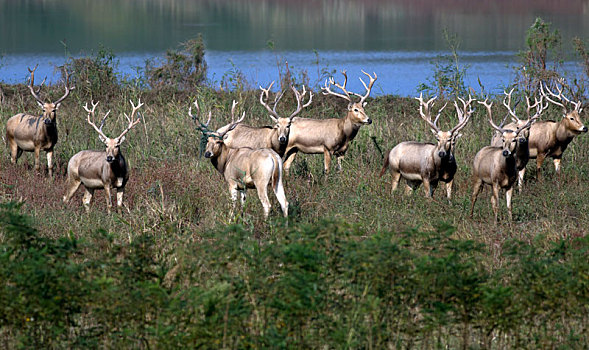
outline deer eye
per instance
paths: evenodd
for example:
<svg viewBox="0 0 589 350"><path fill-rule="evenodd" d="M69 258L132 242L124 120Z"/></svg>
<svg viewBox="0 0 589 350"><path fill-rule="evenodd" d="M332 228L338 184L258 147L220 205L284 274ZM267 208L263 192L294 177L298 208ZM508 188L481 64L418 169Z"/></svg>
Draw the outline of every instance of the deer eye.
<svg viewBox="0 0 589 350"><path fill-rule="evenodd" d="M574 118L572 117L570 117L570 120L574 121Z"/></svg>
<svg viewBox="0 0 589 350"><path fill-rule="evenodd" d="M354 112L358 112L358 109L356 108L354 108Z"/></svg>

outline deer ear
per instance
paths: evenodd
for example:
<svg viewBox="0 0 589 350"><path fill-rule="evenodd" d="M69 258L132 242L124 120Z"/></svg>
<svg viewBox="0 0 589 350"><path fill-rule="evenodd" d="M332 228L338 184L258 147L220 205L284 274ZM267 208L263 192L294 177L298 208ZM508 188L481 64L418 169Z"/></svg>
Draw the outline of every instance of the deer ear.
<svg viewBox="0 0 589 350"><path fill-rule="evenodd" d="M362 106L365 107L367 104L367 102L363 102Z"/></svg>
<svg viewBox="0 0 589 350"><path fill-rule="evenodd" d="M430 130L436 138L436 139L440 139L438 137L438 134L436 130L432 129L430 129Z"/></svg>
<svg viewBox="0 0 589 350"><path fill-rule="evenodd" d="M61 105L61 103L59 103L55 105L55 110L57 110Z"/></svg>
<svg viewBox="0 0 589 350"><path fill-rule="evenodd" d="M121 138L117 140L117 145L119 145L123 143L125 141L126 137L124 136L121 137Z"/></svg>
<svg viewBox="0 0 589 350"><path fill-rule="evenodd" d="M107 143L107 139L100 135L99 136L100 141L106 144Z"/></svg>
<svg viewBox="0 0 589 350"><path fill-rule="evenodd" d="M44 108L44 104L38 101L36 101L38 105L42 108Z"/></svg>
<svg viewBox="0 0 589 350"><path fill-rule="evenodd" d="M349 103L347 109L348 107L348 111L351 111L352 109L353 104L351 103Z"/></svg>

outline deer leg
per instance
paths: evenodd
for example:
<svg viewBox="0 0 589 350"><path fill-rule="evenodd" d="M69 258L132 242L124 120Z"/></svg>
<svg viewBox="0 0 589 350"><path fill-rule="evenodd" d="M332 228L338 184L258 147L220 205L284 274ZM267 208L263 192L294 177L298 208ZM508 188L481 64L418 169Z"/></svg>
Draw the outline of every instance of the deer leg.
<svg viewBox="0 0 589 350"><path fill-rule="evenodd" d="M87 212L89 212L90 208L90 203L93 196L94 190L94 189L85 188L85 191L83 199L83 204L86 211Z"/></svg>
<svg viewBox="0 0 589 350"><path fill-rule="evenodd" d="M510 223L512 220L512 208L511 203L513 191L513 186L506 191L506 203L508 211L509 219Z"/></svg>
<svg viewBox="0 0 589 350"><path fill-rule="evenodd" d="M234 217L235 209L237 200L238 192L237 185L232 183L229 184L229 189L232 203L232 207L230 211L230 217Z"/></svg>
<svg viewBox="0 0 589 350"><path fill-rule="evenodd" d="M399 172L392 171L392 180L391 195L397 188L401 177L401 173Z"/></svg>
<svg viewBox="0 0 589 350"><path fill-rule="evenodd" d="M446 183L447 198L450 202L451 198L452 188L453 183L453 179Z"/></svg>
<svg viewBox="0 0 589 350"><path fill-rule="evenodd" d="M525 166L523 169L518 172L518 192L521 193L523 187L524 177L526 171Z"/></svg>
<svg viewBox="0 0 589 350"><path fill-rule="evenodd" d="M48 172L50 177L54 176L53 175L53 150L49 151L47 151L46 158L47 156Z"/></svg>
<svg viewBox="0 0 589 350"><path fill-rule="evenodd" d="M542 180L541 175L541 167L545 159L545 155L539 153L537 156L536 162L537 176L537 180L540 181Z"/></svg>
<svg viewBox="0 0 589 350"><path fill-rule="evenodd" d="M499 206L498 201L499 194L500 188L498 184L493 184L492 187L492 192L491 203L495 218L495 223L497 223L498 219Z"/></svg>
<svg viewBox="0 0 589 350"><path fill-rule="evenodd" d="M338 171L342 172L342 161L344 157L342 154L341 156L337 156Z"/></svg>
<svg viewBox="0 0 589 350"><path fill-rule="evenodd" d="M287 175L289 172L289 170L292 163L293 162L297 152L295 151L291 152L293 153L286 152L286 156L285 160L283 164L284 168L284 171Z"/></svg>
<svg viewBox="0 0 589 350"><path fill-rule="evenodd" d="M116 188L116 194L117 204L117 208L121 208L123 204L124 188Z"/></svg>
<svg viewBox="0 0 589 350"><path fill-rule="evenodd" d="M68 202L77 190L81 184L81 181L79 180L72 179L68 178L67 180L66 189L66 193L63 198L63 202L66 203Z"/></svg>
<svg viewBox="0 0 589 350"><path fill-rule="evenodd" d="M331 160L331 156L330 151L326 148L324 148L324 173L327 174L329 173L330 164Z"/></svg>
<svg viewBox="0 0 589 350"><path fill-rule="evenodd" d="M39 161L40 155L40 147L35 147L34 152L34 168L37 173L40 169L40 159Z"/></svg>
<svg viewBox="0 0 589 350"><path fill-rule="evenodd" d="M476 179L474 184L473 187L473 192L471 198L471 206L470 217L472 218L473 216L474 208L478 195L482 189L483 185L483 183L481 179Z"/></svg>
<svg viewBox="0 0 589 350"><path fill-rule="evenodd" d="M264 215L264 219L268 218L271 207L267 192L267 184L265 187L264 184L259 183L261 184L256 184L256 188L258 193L258 196L260 200L263 207Z"/></svg>
<svg viewBox="0 0 589 350"><path fill-rule="evenodd" d="M107 209L108 212L110 213L112 205L111 196L111 188L110 184L106 184L104 187L106 199Z"/></svg>
<svg viewBox="0 0 589 350"><path fill-rule="evenodd" d="M554 158L553 161L555 169L556 174L559 175L560 175L560 168L561 159L559 158Z"/></svg>
<svg viewBox="0 0 589 350"><path fill-rule="evenodd" d="M8 141L10 152L11 162L12 164L16 164L18 159L22 153L22 149L20 149L14 140L10 140Z"/></svg>
<svg viewBox="0 0 589 350"><path fill-rule="evenodd" d="M423 183L426 198L432 198L433 192L433 187L429 180L424 178Z"/></svg>
<svg viewBox="0 0 589 350"><path fill-rule="evenodd" d="M246 189L244 189L239 191L240 199L240 203L242 207L245 205L246 197Z"/></svg>

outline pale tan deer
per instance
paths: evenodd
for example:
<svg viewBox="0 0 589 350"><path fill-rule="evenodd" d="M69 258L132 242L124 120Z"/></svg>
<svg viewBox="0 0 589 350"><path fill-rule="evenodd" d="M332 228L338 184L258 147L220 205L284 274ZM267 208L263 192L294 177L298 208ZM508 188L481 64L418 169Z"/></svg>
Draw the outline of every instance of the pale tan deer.
<svg viewBox="0 0 589 350"><path fill-rule="evenodd" d="M534 97L535 103L533 104L530 103L530 98L526 95L527 110L526 108L527 119L520 119L517 115L515 111L511 106L511 96L514 90L513 89L508 93L504 90L505 97L502 104L507 108L509 117L510 115L512 122L506 125L500 124L498 127L509 130L515 130L522 127L531 121L532 125L539 118L541 114L549 105L543 105L543 97L538 98ZM520 134L517 141L518 143L515 156L516 162L516 166L518 170L518 177L517 181L518 191L521 193L523 186L523 182L525 173L525 169L530 157L529 146L528 142L530 131L526 127ZM491 146L500 147L502 146L502 136L499 132L495 132L491 142ZM532 109L535 109L535 113L532 117L531 113Z"/></svg>
<svg viewBox="0 0 589 350"><path fill-rule="evenodd" d="M555 105L561 107L563 116L560 122L550 121L539 121L531 126L529 140L529 146L530 158L536 158L536 164L537 178L541 180L541 167L544 161L548 157L552 157L556 173L560 174L560 165L563 154L574 137L582 133L586 133L588 129L579 118L582 111L582 101L574 102L563 96L561 87L557 86L558 95L551 91L547 86L540 84L542 96ZM572 108L568 106L570 104Z"/></svg>
<svg viewBox="0 0 589 350"><path fill-rule="evenodd" d="M297 152L312 154L324 154L324 172L328 174L332 155L337 158L338 168L340 171L342 167L341 162L350 144L355 137L362 125L372 124L372 119L367 116L364 109L366 99L369 95L377 76L374 72L374 77L363 71L364 74L368 76L370 80L368 85L360 79L366 90L364 95L346 91L347 76L345 71L341 72L345 79L343 85L335 83L333 78L326 82L322 90L324 95L331 95L340 97L348 101L347 115L340 119L336 118L328 119L295 118L291 123L290 134L284 157L285 158L284 167L287 174ZM333 85L341 90L344 94L332 92L329 85ZM359 102L353 102L351 94L360 97Z"/></svg>
<svg viewBox="0 0 589 350"><path fill-rule="evenodd" d="M478 195L486 183L492 187L492 191L491 202L495 217L497 223L499 207L498 203L499 193L501 189L506 189L506 198L509 220L512 221L512 210L511 203L513 191L513 186L517 176L517 171L515 153L516 155L518 144L518 138L523 131L529 128L534 120L530 120L523 126L514 130L510 130L499 127L493 122L491 108L493 105L486 100L478 103L485 105L488 114L489 122L494 129L501 133L502 143L501 147L491 146L484 147L476 154L473 164L473 175L474 179L473 192L471 199L471 206L470 217L472 218L474 210L474 206Z"/></svg>
<svg viewBox="0 0 589 350"><path fill-rule="evenodd" d="M195 122L197 127L208 139L204 156L210 159L214 167L221 173L228 184L233 205L231 215L233 216L239 193L242 207L246 198L246 189L255 188L263 208L265 220L270 212L271 206L267 191L267 187L270 183L281 206L284 217L288 217L288 202L286 198L282 181L283 163L279 155L273 150L268 148L254 149L246 147L238 148L228 148L224 142L224 137L238 125L245 118L245 112L236 122L233 111L236 104L234 100L232 111L232 122L216 131L207 129L211 119L211 111L206 123L201 123L198 117L201 111L196 100L194 104L198 115L193 115L190 107L188 114Z"/></svg>
<svg viewBox="0 0 589 350"><path fill-rule="evenodd" d="M82 183L86 189L83 199L83 204L86 210L89 211L91 199L96 189L105 189L107 209L110 213L112 205L111 200L111 189L115 188L117 201L117 210L122 208L124 191L128 178L128 166L119 146L125 141L125 135L142 120L140 116L135 119L136 112L144 104L139 100L136 107L131 100L132 109L131 116L124 114L128 122L127 128L116 138L109 138L103 133L102 128L110 111L105 114L98 128L90 118L94 119L96 104L92 101L92 109L88 108L88 103L83 108L88 112L87 121L97 132L100 140L106 145L105 151L91 150L80 151L71 158L68 163L65 195L62 200L67 203Z"/></svg>
<svg viewBox="0 0 589 350"><path fill-rule="evenodd" d="M58 140L58 133L56 119L57 111L61 104L69 95L74 86L70 87L68 70L64 68L65 82L65 94L55 102L45 102L40 98L38 94L45 80L41 84L38 90L35 92L34 83L34 75L38 65L33 69L28 68L31 75L30 80L29 88L32 95L42 109L43 113L39 116L30 115L25 113L16 114L7 121L6 130L6 140L9 150L12 164L16 164L23 151L34 152L34 166L36 171L40 171L40 150L45 151L47 156L47 164L49 176L53 176L53 158L54 148Z"/></svg>
<svg viewBox="0 0 589 350"><path fill-rule="evenodd" d="M313 95L309 90L309 99L305 104L303 101L307 92L303 85L302 92L297 91L296 87L291 87L297 102L297 109L287 117L281 117L276 110L278 104L284 93L283 91L277 94L274 100L272 109L268 104L269 92L274 83L273 81L266 89L260 88L262 90L259 101L267 110L274 124L273 126L256 127L239 124L227 135L224 141L225 145L231 148L236 148L247 147L255 149L260 148L271 148L281 156L284 155L288 141L292 121L302 110L310 105L312 101Z"/></svg>
<svg viewBox="0 0 589 350"><path fill-rule="evenodd" d="M396 190L401 177L405 179L407 183L406 192L409 193L423 183L426 197L432 197L439 181L445 182L448 201L451 197L453 179L457 169L456 161L454 155L454 148L461 131L466 125L472 113L470 106L474 100L470 96L468 101L459 98L462 104L462 109L454 102L458 119L458 124L448 131L443 131L437 126L437 122L445 105L439 110L436 118L432 121L430 110L436 97L424 102L422 95L417 99L420 103L419 110L420 116L429 126L437 140L437 144L411 141L398 143L386 156L380 175L381 177L390 167L392 176L392 182L391 193Z"/></svg>

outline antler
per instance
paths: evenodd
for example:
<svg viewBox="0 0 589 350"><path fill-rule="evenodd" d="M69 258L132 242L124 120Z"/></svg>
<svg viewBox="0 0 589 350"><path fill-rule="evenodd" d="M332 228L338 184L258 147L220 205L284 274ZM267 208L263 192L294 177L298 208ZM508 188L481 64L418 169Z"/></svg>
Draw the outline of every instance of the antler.
<svg viewBox="0 0 589 350"><path fill-rule="evenodd" d="M241 117L236 122L235 119L235 107L237 106L238 102L234 100L233 101L231 111L231 115L232 119L231 123L225 126L217 131L218 135L218 137L223 138L223 136L233 129L241 122L242 122L246 115L245 110L243 113Z"/></svg>
<svg viewBox="0 0 589 350"><path fill-rule="evenodd" d="M29 67L28 69L31 75L29 87L31 93L41 107L42 106L44 105L44 101L38 96L39 91L40 93L41 86L45 83L46 79L46 76L43 81L39 86L39 90L37 91L34 90L34 76L35 72L38 67L38 63L32 70Z"/></svg>
<svg viewBox="0 0 589 350"><path fill-rule="evenodd" d="M142 103L139 98L138 103L137 107L134 104L130 99L129 101L132 106L132 112L130 118L125 112L124 114L129 123L127 127L116 139L120 141L118 142L122 142L124 135L136 125L141 121L141 116L134 120L135 115L138 109L143 106L143 103Z"/></svg>
<svg viewBox="0 0 589 350"><path fill-rule="evenodd" d="M469 93L468 102L458 96L458 99L462 102L463 108L461 111L455 100L454 103L457 113L459 121L455 127L451 129L450 133L453 135L459 132L463 128L465 127L473 111L470 107L471 103L475 101Z"/></svg>
<svg viewBox="0 0 589 350"><path fill-rule="evenodd" d="M498 126L493 122L492 117L491 106L492 108L492 102L490 103L488 103L488 98L483 101L477 101L478 103L483 105L486 107L488 114L489 121L492 127L498 131L502 133L505 131L504 129Z"/></svg>
<svg viewBox="0 0 589 350"><path fill-rule="evenodd" d="M307 103L303 104L302 105L302 100L307 92L304 85L303 86L302 93L299 93L297 89L293 86L291 86L291 88L294 94L297 101L297 108L289 117L291 120L298 114L302 111L302 109L307 107L311 104L313 96L312 92L310 90L309 93L309 99Z"/></svg>
<svg viewBox="0 0 589 350"><path fill-rule="evenodd" d="M507 109L512 118L513 123L514 122L519 122L521 121L517 116L515 112L511 107L511 96L514 90L514 88L513 87L509 93L508 93L504 90L505 97L503 101L503 104Z"/></svg>
<svg viewBox="0 0 589 350"><path fill-rule="evenodd" d="M322 93L325 95L329 94L343 98L347 100L351 103L352 103L352 99L349 92L346 90L347 78L347 74L345 70L344 69L341 73L343 74L345 79L343 85L337 84L331 76L328 80L326 79L325 85L322 89ZM330 86L328 85L333 85L337 87L345 93L345 95L338 93L332 91L329 87ZM329 84L328 83L329 80Z"/></svg>
<svg viewBox="0 0 589 350"><path fill-rule="evenodd" d="M433 122L432 122L431 118L430 107L433 106L433 101L438 98L435 96L426 102L424 102L422 93L420 93L420 98L414 98L420 102L419 111L421 118L426 121L432 130L436 133L441 131L437 125L436 125L439 118L443 109L446 107L447 103L440 109L438 114Z"/></svg>
<svg viewBox="0 0 589 350"><path fill-rule="evenodd" d="M363 104L365 100L369 95L371 91L373 85L377 78L377 76L375 72L373 72L374 76L374 78L369 74L362 70L362 74L363 73L368 76L370 80L368 87L365 83L362 79L363 78L359 78L366 90L367 90L365 95L354 94L361 98L360 103Z"/></svg>
<svg viewBox="0 0 589 350"><path fill-rule="evenodd" d="M562 88L557 85L555 86L558 91L558 95L551 91L545 83L540 83L541 92L542 96L546 98L546 99L554 104L562 107L564 113L567 114L568 110L564 103L562 103L563 99L566 103L570 103L576 107L573 110L580 113L582 104L581 101L574 102L565 97L562 93ZM549 94L554 97L559 99L560 102L553 100L548 96L544 90L544 86Z"/></svg>
<svg viewBox="0 0 589 350"><path fill-rule="evenodd" d="M263 101L264 95L268 100L269 96L269 92L274 83L274 81L272 81L268 87L269 88L263 89L260 85L260 90L261 88L262 92L260 96L260 103L267 109L270 114L270 118L276 123L280 117L276 111L276 107L279 101L282 97L284 93L283 91L276 95L274 101L274 106L272 110L267 103Z"/></svg>
<svg viewBox="0 0 589 350"><path fill-rule="evenodd" d="M197 115L193 115L192 112L191 107L190 105L188 113L195 123L199 123L196 126L198 130L205 134L209 132L208 126L211 120L212 113L210 110L207 122L204 124L199 120ZM194 104L196 108L197 112L197 114L200 114L200 108L196 99L195 98Z"/></svg>
<svg viewBox="0 0 589 350"><path fill-rule="evenodd" d="M70 83L69 79L69 75L66 67L63 67L64 72L65 76L65 83L64 81L65 87L65 94L59 99L55 102L53 103L56 105L60 104L65 98L67 98L71 91L75 89L75 86L69 87L69 83Z"/></svg>
<svg viewBox="0 0 589 350"><path fill-rule="evenodd" d="M108 137L102 132L102 128L106 119L108 116L110 112L110 110L106 113L101 122L100 128L97 127L91 120L90 116L94 117L95 113L95 109L99 102L95 103L91 100L92 107L91 111L88 107L88 104L86 103L83 108L87 111L88 115L87 116L87 122L97 131L99 135L103 140L104 141L108 139Z"/></svg>

